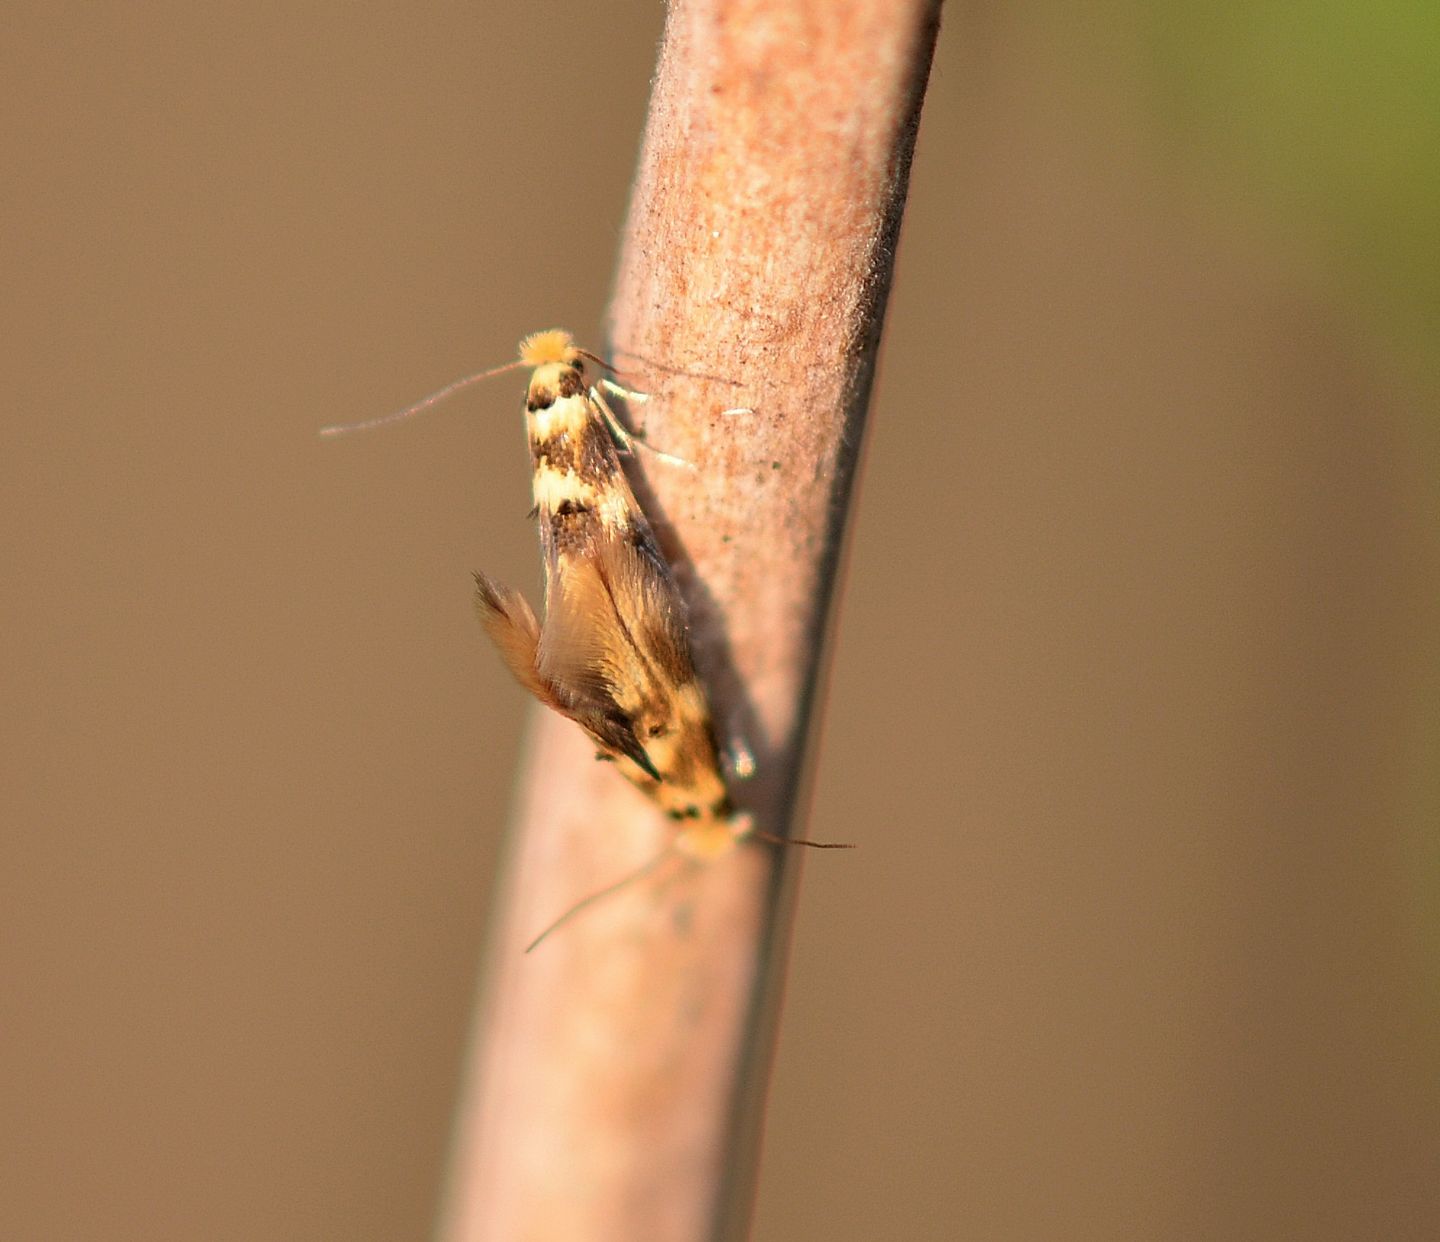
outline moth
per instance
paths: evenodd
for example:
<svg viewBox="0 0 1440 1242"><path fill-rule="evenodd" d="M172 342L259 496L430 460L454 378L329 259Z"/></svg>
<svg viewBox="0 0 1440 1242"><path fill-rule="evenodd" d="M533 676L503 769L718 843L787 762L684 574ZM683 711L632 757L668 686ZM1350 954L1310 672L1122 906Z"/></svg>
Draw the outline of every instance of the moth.
<svg viewBox="0 0 1440 1242"><path fill-rule="evenodd" d="M514 677L541 702L579 724L597 745L597 758L609 760L681 827L673 847L699 860L717 857L745 837L775 844L852 849L853 845L782 837L755 827L750 816L733 808L722 772L710 707L693 665L684 600L618 457L641 443L624 429L604 397L604 389L638 403L646 398L603 377L589 384L585 362L607 366L560 329L525 337L516 361L457 380L404 410L371 420L322 428L321 436L340 435L412 418L469 385L523 366L532 370L526 397L526 422L533 467L534 515L539 523L544 567L545 617L541 623L522 595L481 573L476 574L478 616ZM533 944L594 900L630 882L668 855L668 849L639 872L578 903Z"/></svg>
<svg viewBox="0 0 1440 1242"><path fill-rule="evenodd" d="M605 378L592 385L586 378L586 363L601 360L576 346L568 332L553 330L534 334L521 341L518 364L531 369L525 412L533 469L534 515L538 521L544 570L544 619L540 622L522 595L477 572L477 613L514 678L541 702L580 725L597 745L598 752L684 829L675 843L683 852L704 857L719 854L752 831L751 819L733 808L722 773L710 707L696 674L687 631L687 610L671 570L621 467L619 451L633 451L633 439L616 418L601 389L643 401Z"/></svg>

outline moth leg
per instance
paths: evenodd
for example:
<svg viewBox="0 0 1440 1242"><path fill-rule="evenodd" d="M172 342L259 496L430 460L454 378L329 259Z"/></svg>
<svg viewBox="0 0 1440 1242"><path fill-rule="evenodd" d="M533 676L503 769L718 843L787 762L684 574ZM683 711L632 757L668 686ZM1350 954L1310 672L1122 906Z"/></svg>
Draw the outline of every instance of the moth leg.
<svg viewBox="0 0 1440 1242"><path fill-rule="evenodd" d="M617 396L629 404L642 404L650 400L650 395L627 389L607 377L601 377L597 384L612 395ZM757 412L754 407L744 406L728 408L720 411L721 416L732 416L753 415Z"/></svg>
<svg viewBox="0 0 1440 1242"><path fill-rule="evenodd" d="M652 446L640 436L625 429L597 386L592 386L588 394L600 412L602 419L615 442L624 452L634 455L636 447L641 447L667 463L689 469L694 469L692 464L684 459L664 452ZM634 394L601 380L615 392L625 394L628 400L640 394Z"/></svg>
<svg viewBox="0 0 1440 1242"><path fill-rule="evenodd" d="M643 404L650 399L650 395L626 389L608 377L601 377L598 381L599 386L630 404Z"/></svg>

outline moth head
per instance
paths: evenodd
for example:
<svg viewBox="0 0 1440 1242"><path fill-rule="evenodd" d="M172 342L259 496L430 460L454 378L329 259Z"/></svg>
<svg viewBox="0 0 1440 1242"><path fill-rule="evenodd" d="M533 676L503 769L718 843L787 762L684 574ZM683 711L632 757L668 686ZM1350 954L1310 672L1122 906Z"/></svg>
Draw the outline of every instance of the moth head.
<svg viewBox="0 0 1440 1242"><path fill-rule="evenodd" d="M532 369L554 364L569 366L583 367L583 353L575 344L572 336L564 330L555 329L538 332L528 336L521 341L519 351L520 363Z"/></svg>
<svg viewBox="0 0 1440 1242"><path fill-rule="evenodd" d="M600 362L596 356L577 346L569 333L556 329L532 334L521 341L519 362L511 365L531 367L532 371L527 397L527 408L531 411L549 408L557 398L569 398L583 392L586 386L584 371L586 358Z"/></svg>

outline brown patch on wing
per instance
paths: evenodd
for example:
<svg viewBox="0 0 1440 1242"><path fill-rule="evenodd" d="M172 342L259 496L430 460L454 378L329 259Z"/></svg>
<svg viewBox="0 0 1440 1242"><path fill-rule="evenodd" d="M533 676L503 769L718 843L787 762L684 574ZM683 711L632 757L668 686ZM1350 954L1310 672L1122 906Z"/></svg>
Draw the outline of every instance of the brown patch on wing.
<svg viewBox="0 0 1440 1242"><path fill-rule="evenodd" d="M571 471L590 483L608 487L621 468L605 429L588 425L582 432L550 436L532 441L532 455L537 466L546 465L561 472Z"/></svg>
<svg viewBox="0 0 1440 1242"><path fill-rule="evenodd" d="M597 520L593 506L583 501L567 499L562 501L545 518L550 543L559 555L579 555L589 544L593 527Z"/></svg>

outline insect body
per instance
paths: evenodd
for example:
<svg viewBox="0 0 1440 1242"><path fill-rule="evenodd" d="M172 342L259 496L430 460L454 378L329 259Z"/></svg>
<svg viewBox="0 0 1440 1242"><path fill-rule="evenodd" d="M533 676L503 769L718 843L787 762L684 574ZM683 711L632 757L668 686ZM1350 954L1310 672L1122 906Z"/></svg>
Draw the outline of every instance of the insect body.
<svg viewBox="0 0 1440 1242"><path fill-rule="evenodd" d="M620 465L616 446L632 446L598 387L587 384L584 367L588 355L562 330L534 334L520 343L521 364L532 368L525 407L534 470L533 491L544 560L545 612L542 624L520 594L477 573L479 617L515 678L539 700L581 725L618 769L685 829L677 843L686 853L713 855L750 831L749 817L734 812L721 773L709 707L695 672L689 644L684 600Z"/></svg>

